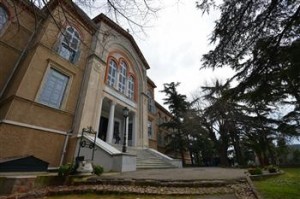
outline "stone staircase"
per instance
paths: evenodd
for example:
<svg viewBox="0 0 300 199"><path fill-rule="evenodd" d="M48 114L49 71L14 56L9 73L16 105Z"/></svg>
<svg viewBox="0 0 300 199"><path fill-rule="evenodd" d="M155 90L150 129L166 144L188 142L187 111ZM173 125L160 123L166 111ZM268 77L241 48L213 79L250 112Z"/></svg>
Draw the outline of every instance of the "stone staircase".
<svg viewBox="0 0 300 199"><path fill-rule="evenodd" d="M172 168L176 168L175 166L171 164L157 156L151 153L145 149L141 149L137 151L137 166L136 164L137 169L155 169Z"/></svg>
<svg viewBox="0 0 300 199"><path fill-rule="evenodd" d="M132 147L127 147L127 153L138 156L137 157L136 162L136 167L138 170L143 169L161 169L174 168L178 168L169 162L162 156L158 153L160 152L155 153L151 152L156 150L151 149L151 151L149 149L140 148ZM121 150L121 146L119 145L115 145L113 146L117 148L120 150Z"/></svg>

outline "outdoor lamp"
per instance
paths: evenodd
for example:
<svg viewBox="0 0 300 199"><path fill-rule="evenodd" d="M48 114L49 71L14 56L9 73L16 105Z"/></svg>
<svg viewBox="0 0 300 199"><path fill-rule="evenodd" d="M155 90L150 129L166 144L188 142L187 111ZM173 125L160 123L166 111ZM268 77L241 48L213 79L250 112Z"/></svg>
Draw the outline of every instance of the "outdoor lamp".
<svg viewBox="0 0 300 199"><path fill-rule="evenodd" d="M123 117L126 118L127 118L129 114L129 110L126 106L124 109L123 107Z"/></svg>
<svg viewBox="0 0 300 199"><path fill-rule="evenodd" d="M126 132L127 134L126 129L127 129L126 127L127 123L126 125L127 118L129 114L129 110L126 106L123 110L123 116L125 120L124 131L124 137L122 151L123 152L125 153L127 149L126 148Z"/></svg>

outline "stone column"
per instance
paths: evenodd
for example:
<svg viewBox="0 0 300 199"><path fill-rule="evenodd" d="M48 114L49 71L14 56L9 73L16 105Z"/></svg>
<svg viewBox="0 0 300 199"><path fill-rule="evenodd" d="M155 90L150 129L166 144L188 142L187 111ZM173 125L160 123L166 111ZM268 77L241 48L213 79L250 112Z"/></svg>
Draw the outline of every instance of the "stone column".
<svg viewBox="0 0 300 199"><path fill-rule="evenodd" d="M116 102L111 101L110 106L109 117L108 126L107 133L106 142L111 143L112 143L113 139L114 122L114 118L115 108Z"/></svg>
<svg viewBox="0 0 300 199"><path fill-rule="evenodd" d="M137 144L137 120L138 122L137 118L137 114L134 112L132 115L132 146L136 146Z"/></svg>
<svg viewBox="0 0 300 199"><path fill-rule="evenodd" d="M100 121L101 117L102 105L104 98L105 97L101 97L100 99L100 103L99 101L97 105L96 103L96 106L93 121L94 119L94 123L93 127L96 128L93 130L97 131L97 139L98 137L100 132L99 131Z"/></svg>

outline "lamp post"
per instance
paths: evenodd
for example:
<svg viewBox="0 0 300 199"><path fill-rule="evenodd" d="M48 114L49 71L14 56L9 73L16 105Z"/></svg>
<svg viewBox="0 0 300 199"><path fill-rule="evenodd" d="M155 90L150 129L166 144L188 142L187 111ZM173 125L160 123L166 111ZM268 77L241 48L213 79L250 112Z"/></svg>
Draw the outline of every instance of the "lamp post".
<svg viewBox="0 0 300 199"><path fill-rule="evenodd" d="M123 110L123 116L125 120L124 131L124 136L123 143L122 152L125 153L126 151L126 135L127 131L126 133L127 128L126 125L127 127L126 121L127 123L127 118L129 114L129 110L126 106Z"/></svg>

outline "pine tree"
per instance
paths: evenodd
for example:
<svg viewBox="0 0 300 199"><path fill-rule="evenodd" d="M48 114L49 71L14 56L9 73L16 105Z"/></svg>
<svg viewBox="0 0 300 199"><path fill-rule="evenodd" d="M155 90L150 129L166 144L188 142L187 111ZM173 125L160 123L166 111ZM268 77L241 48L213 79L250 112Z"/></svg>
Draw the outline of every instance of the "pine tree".
<svg viewBox="0 0 300 199"><path fill-rule="evenodd" d="M288 104L294 109L288 112L281 118L282 124L277 127L281 131L288 131L293 132L292 128L299 128L300 124L300 58L299 54L300 50L300 0L288 0L284 1L276 0L224 0L218 6L214 0L202 0L197 3L197 7L205 12L214 7L221 11L221 16L217 21L210 40L216 45L213 49L203 56L203 68L215 68L228 66L232 68L236 73L228 82L237 80L238 84L236 87L230 89L227 94L234 99L248 103L251 107L260 104L269 105ZM292 135L300 135L295 130Z"/></svg>
<svg viewBox="0 0 300 199"><path fill-rule="evenodd" d="M190 104L186 101L186 96L179 93L178 94L177 87L181 84L177 82L177 83L172 82L170 83L166 83L164 84L164 88L161 92L166 93L164 94L168 97L164 98L165 103L163 104L168 105L169 110L173 117L172 117L170 121L162 124L161 126L173 130L173 136L171 136L172 139L171 144L172 146L176 146L180 152L181 157L183 165L185 165L185 151L186 153L189 140L188 142L188 136L184 131L184 116L187 112L189 108Z"/></svg>

